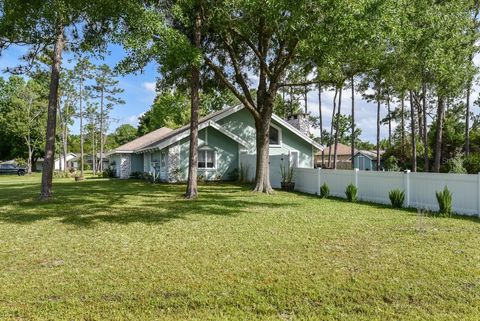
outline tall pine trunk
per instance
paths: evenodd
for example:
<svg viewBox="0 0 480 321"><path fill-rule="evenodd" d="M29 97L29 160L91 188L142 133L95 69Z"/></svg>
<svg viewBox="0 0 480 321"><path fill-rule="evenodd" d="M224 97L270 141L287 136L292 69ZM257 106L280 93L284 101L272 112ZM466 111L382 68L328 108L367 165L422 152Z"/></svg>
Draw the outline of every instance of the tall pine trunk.
<svg viewBox="0 0 480 321"><path fill-rule="evenodd" d="M335 120L336 106L337 101L338 89L339 88L335 87L335 93L333 101L333 107L331 123L330 133L328 145L329 145L328 162L328 168L331 168L331 159L332 145L332 141L334 125Z"/></svg>
<svg viewBox="0 0 480 321"><path fill-rule="evenodd" d="M388 121L388 128L389 132L388 133L388 137L389 147L393 146L392 145L392 129L391 112L390 96L391 95L387 94L387 103Z"/></svg>
<svg viewBox="0 0 480 321"><path fill-rule="evenodd" d="M377 155L376 159L377 163L376 168L377 171L380 171L381 160L380 153L380 110L381 106L380 97L380 89L377 85L377 119L376 124L377 128L376 139L377 144L376 149Z"/></svg>
<svg viewBox="0 0 480 321"><path fill-rule="evenodd" d="M83 177L84 175L84 138L83 117L83 104L82 106L83 100L83 69L80 70L81 76L80 74L79 95L79 107L80 129L80 176Z"/></svg>
<svg viewBox="0 0 480 321"><path fill-rule="evenodd" d="M102 87L101 91L100 112L100 156L99 171L103 173L103 163L104 143L104 93L104 88Z"/></svg>
<svg viewBox="0 0 480 321"><path fill-rule="evenodd" d="M351 115L352 119L351 128L351 166L353 170L355 167L354 161L355 147L355 91L354 82L354 78L352 75L351 80Z"/></svg>
<svg viewBox="0 0 480 321"><path fill-rule="evenodd" d="M402 152L404 156L405 154L405 114L404 110L405 106L404 105L405 101L404 96L405 98L405 93L402 93L401 102L401 138Z"/></svg>
<svg viewBox="0 0 480 321"><path fill-rule="evenodd" d="M439 173L441 164L442 148L443 128L443 123L445 111L445 105L443 97L438 97L437 107L436 132L435 147L434 166L433 171Z"/></svg>
<svg viewBox="0 0 480 321"><path fill-rule="evenodd" d="M412 172L416 172L417 170L417 162L416 141L415 137L416 133L415 124L415 106L413 98L413 94L412 91L409 92L410 96L410 104L411 130L412 150Z"/></svg>
<svg viewBox="0 0 480 321"><path fill-rule="evenodd" d="M470 81L467 85L466 109L465 122L465 157L469 157L470 153L470 137L469 133L470 123L470 101L471 87L471 83Z"/></svg>
<svg viewBox="0 0 480 321"><path fill-rule="evenodd" d="M41 200L47 200L51 197L53 192L52 187L52 183L54 167L55 149L56 119L57 114L58 96L60 75L62 55L64 44L64 26L60 23L57 27L55 41L52 63L48 106L45 151L41 185Z"/></svg>
<svg viewBox="0 0 480 321"><path fill-rule="evenodd" d="M422 86L422 104L423 126L423 134L424 156L424 172L429 172L429 153L428 146L427 115L427 90L425 82Z"/></svg>
<svg viewBox="0 0 480 321"><path fill-rule="evenodd" d="M339 89L338 109L336 123L334 149L334 160L333 169L337 169L337 155L339 130L341 111L341 102L342 98L343 84L342 84Z"/></svg>
<svg viewBox="0 0 480 321"><path fill-rule="evenodd" d="M194 63L191 68L191 109L190 132L189 157L189 164L187 190L186 189L185 198L190 199L194 199L198 197L197 182L198 156L198 124L200 100L199 96L200 84L200 68ZM195 19L194 38L194 45L199 51L201 48L201 28L202 24L199 7L197 10Z"/></svg>
<svg viewBox="0 0 480 321"><path fill-rule="evenodd" d="M318 89L319 109L319 117L320 139L320 143L323 147L323 126L322 107L322 90L321 83L319 83L318 85ZM322 169L324 166L324 148L322 151Z"/></svg>

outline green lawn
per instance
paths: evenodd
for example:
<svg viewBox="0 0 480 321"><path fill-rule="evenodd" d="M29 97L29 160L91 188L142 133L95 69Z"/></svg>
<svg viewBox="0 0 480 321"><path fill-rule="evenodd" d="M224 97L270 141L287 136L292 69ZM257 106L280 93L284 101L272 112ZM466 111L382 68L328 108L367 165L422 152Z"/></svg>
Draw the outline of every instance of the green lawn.
<svg viewBox="0 0 480 321"><path fill-rule="evenodd" d="M368 204L352 204L338 200L322 200L313 196L276 192L273 196L253 195L246 187L224 184L205 184L200 187L201 197L195 201L185 201L180 196L184 189L182 185L152 185L137 181L94 179L76 183L71 179L55 179L55 200L46 203L38 202L39 177L1 176L0 181L0 320L224 320L266 319L271 320L478 320L480 316L480 221L475 219L422 217L411 211L400 211Z"/></svg>

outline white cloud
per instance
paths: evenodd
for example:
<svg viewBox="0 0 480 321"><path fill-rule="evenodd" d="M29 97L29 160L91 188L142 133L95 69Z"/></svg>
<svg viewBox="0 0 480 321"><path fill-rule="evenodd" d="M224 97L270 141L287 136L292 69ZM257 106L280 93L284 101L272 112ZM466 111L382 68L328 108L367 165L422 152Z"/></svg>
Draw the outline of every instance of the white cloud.
<svg viewBox="0 0 480 321"><path fill-rule="evenodd" d="M142 85L143 88L147 90L147 91L152 93L156 93L156 83L154 82L143 82Z"/></svg>

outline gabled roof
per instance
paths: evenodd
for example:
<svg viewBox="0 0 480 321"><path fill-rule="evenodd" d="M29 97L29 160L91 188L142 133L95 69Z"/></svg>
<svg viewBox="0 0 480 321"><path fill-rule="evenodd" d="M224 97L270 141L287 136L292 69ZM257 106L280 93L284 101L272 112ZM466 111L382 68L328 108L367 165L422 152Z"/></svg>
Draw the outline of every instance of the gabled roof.
<svg viewBox="0 0 480 321"><path fill-rule="evenodd" d="M350 156L351 154L351 146L339 143L337 145L337 156ZM326 146L324 150L324 155L329 155L329 146ZM334 145L332 145L332 149L331 150L332 154L334 154ZM322 155L321 151L320 153L316 153L316 155ZM356 149L355 148L354 153L357 153L358 150Z"/></svg>
<svg viewBox="0 0 480 321"><path fill-rule="evenodd" d="M377 152L375 151L359 150L355 153L354 157L360 154L372 160L376 160L377 156ZM381 150L380 152L380 156L382 156L382 153L383 155L385 151Z"/></svg>
<svg viewBox="0 0 480 321"><path fill-rule="evenodd" d="M115 149L112 153L139 153L162 149L190 135L190 123L177 129L173 130L166 128L161 128ZM249 143L233 133L229 131L216 122L244 108L241 104L236 106L230 107L212 113L199 119L198 124L199 131L200 130L207 127L212 127L223 133L223 134L247 148L251 147ZM272 119L276 122L285 127L300 138L312 145L318 149L323 149L323 146L312 139L305 135L296 128L273 113Z"/></svg>
<svg viewBox="0 0 480 321"><path fill-rule="evenodd" d="M174 130L166 127L162 127L147 134L137 138L132 141L118 147L113 150L108 154L121 153L132 153L164 138Z"/></svg>

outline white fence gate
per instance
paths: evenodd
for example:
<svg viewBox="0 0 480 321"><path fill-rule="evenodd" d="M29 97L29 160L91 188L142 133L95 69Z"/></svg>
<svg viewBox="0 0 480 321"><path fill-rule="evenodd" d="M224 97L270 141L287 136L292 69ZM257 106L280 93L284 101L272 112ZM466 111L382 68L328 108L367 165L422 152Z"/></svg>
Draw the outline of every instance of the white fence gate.
<svg viewBox="0 0 480 321"><path fill-rule="evenodd" d="M325 183L329 186L331 195L345 198L345 190L347 185L352 184L356 185L358 189L358 196L360 200L368 201L390 205L389 192L394 189L399 189L405 191L405 206L435 211L439 210L436 198L436 191L441 191L446 185L453 195L452 206L455 213L467 215L480 215L480 175L427 173L395 172L382 172L351 170L331 170L307 168L296 168L295 173L295 190L312 194L319 194L321 185Z"/></svg>

